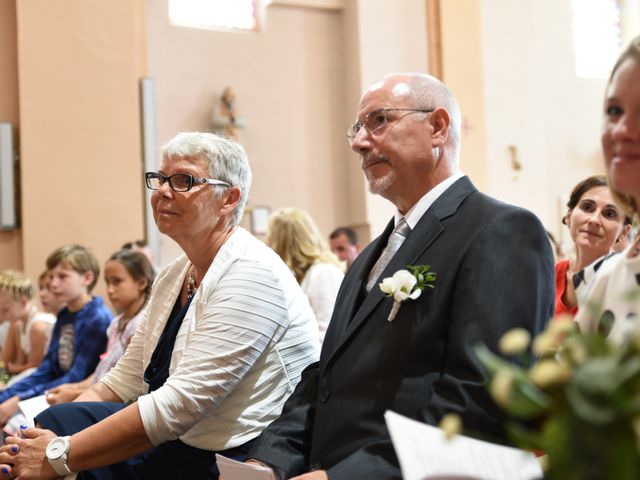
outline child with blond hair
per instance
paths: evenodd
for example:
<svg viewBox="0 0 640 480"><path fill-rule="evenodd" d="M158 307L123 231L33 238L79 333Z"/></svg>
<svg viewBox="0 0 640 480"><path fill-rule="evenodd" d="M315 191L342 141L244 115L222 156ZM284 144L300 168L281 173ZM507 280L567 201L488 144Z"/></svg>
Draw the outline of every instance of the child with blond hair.
<svg viewBox="0 0 640 480"><path fill-rule="evenodd" d="M0 273L0 317L11 322L5 346L2 352L2 360L7 373L15 376L11 379L13 383L16 378L24 377L33 372L43 359L47 349L56 317L52 314L40 311L33 300L34 296L33 282L25 275L19 272L8 270Z"/></svg>

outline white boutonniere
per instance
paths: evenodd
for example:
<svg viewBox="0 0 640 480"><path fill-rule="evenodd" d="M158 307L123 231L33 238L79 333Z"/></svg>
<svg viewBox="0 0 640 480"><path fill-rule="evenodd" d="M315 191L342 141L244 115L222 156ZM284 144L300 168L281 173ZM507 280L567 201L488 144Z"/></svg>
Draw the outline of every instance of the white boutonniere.
<svg viewBox="0 0 640 480"><path fill-rule="evenodd" d="M415 266L407 266L407 269L400 270L394 273L392 277L384 278L379 287L386 297L393 297L394 301L392 308L387 320L390 322L394 320L398 314L402 301L417 299L425 288L434 288L433 284L436 278L436 273L430 271L430 265L417 265Z"/></svg>

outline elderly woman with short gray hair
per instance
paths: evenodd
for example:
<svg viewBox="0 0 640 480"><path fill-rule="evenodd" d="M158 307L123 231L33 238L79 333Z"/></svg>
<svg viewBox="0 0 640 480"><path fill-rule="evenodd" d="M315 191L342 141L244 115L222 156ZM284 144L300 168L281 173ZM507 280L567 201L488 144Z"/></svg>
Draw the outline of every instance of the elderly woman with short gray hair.
<svg viewBox="0 0 640 480"><path fill-rule="evenodd" d="M14 475L22 479L53 478L71 472L81 472L79 478L149 478L217 478L218 472L213 453L219 452L242 461L256 436L278 415L305 367L318 359L318 334L312 310L290 271L275 253L239 226L251 182L251 173L245 152L237 143L208 133L180 133L163 147L160 170L146 173L146 186L154 191L151 200L154 218L160 231L175 240L185 253L162 271L156 279L146 314L121 361L98 383L75 402L55 406L36 417L43 429L24 429L24 439L10 439L0 455L3 476Z"/></svg>

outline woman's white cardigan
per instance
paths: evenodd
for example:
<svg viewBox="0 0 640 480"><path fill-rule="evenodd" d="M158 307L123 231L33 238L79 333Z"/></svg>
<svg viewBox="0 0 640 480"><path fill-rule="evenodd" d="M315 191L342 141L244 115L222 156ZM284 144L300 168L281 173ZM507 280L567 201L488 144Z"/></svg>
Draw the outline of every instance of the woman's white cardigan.
<svg viewBox="0 0 640 480"><path fill-rule="evenodd" d="M298 382L303 368L318 359L319 347L317 324L308 302L290 271L274 252L243 229L238 228L222 246L196 292L178 333L170 364L170 375L165 384L154 392L147 393L148 386L143 380L143 375L179 293L190 263L184 254L158 274L147 310L125 354L111 371L101 380L124 401L138 401L143 427L155 445L179 438L185 443L198 448L217 451L238 446L258 436L267 425L279 416L284 403Z"/></svg>

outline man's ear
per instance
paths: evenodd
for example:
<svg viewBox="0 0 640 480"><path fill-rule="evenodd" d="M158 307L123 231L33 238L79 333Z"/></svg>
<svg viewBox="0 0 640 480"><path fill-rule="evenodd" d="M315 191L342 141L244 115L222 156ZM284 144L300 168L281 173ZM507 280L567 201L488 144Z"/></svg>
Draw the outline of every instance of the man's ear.
<svg viewBox="0 0 640 480"><path fill-rule="evenodd" d="M241 190L238 186L234 186L227 189L227 190L223 196L224 202L220 210L220 215L226 215L232 212L235 208L239 202L241 197Z"/></svg>
<svg viewBox="0 0 640 480"><path fill-rule="evenodd" d="M451 118L447 110L443 108L438 108L430 114L433 131L432 136L432 143L434 147L441 147L446 144L449 134L449 130L451 122Z"/></svg>

